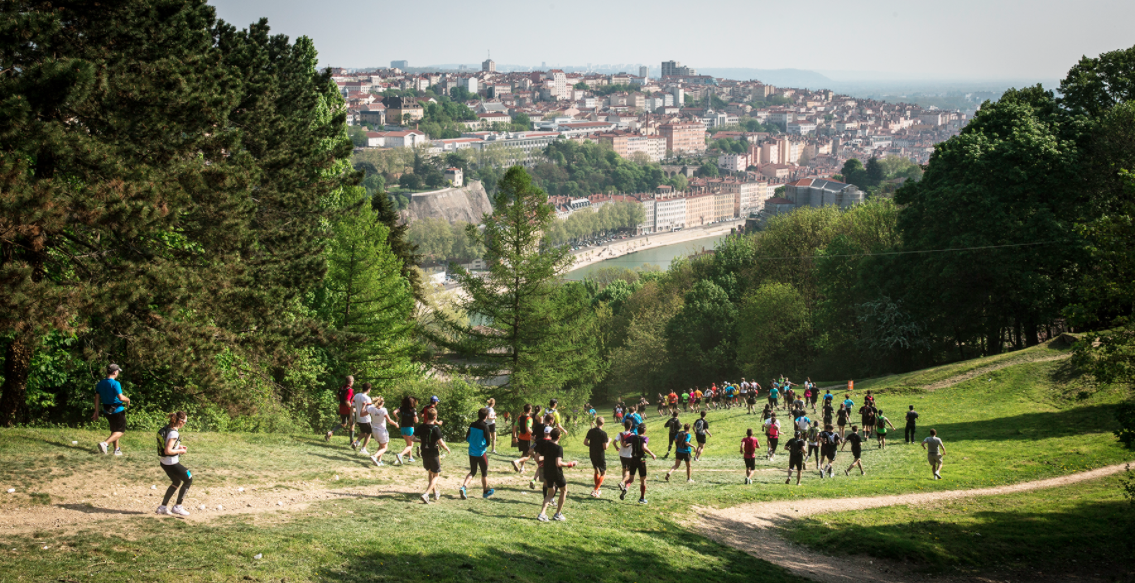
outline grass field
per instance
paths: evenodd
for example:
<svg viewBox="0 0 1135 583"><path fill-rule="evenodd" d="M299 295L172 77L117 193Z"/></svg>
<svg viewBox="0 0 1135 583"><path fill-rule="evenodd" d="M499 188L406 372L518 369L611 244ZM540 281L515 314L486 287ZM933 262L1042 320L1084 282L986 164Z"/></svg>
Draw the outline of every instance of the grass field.
<svg viewBox="0 0 1135 583"><path fill-rule="evenodd" d="M591 477L581 433L565 438L566 455L582 464L569 474L568 523L536 523L538 493L510 471L511 454L489 456L494 498L461 500L455 489L467 470L464 444L451 444L454 452L442 461L443 501L426 506L415 497L426 484L421 466L376 468L348 448L341 436L328 445L315 435L187 434L182 440L190 449L183 462L196 476L187 506L207 505L187 521L152 515L167 482L155 459L152 433L132 432L124 440L125 457L95 455L94 446L105 434L91 431L0 429L0 490L17 489L15 494L0 494L0 580L152 580L227 581L248 577L261 581L399 580L556 581L795 581L778 567L697 536L689 526L695 506L726 507L747 502L799 498L827 498L981 487L1061 475L1135 459L1135 455L1115 442L1109 406L1129 396L1125 390L1096 388L1073 376L1066 360L1021 363L930 392L916 387L989 365L978 361L857 384L857 403L866 389L882 391L878 402L900 429L887 451L865 447L866 476L821 480L811 472L800 487L784 485L784 455L769 463L760 458L754 485L745 487L738 447L745 428L758 426L758 418L736 410L710 412L712 436L702 461L695 465L694 484L661 482L667 462L652 462L647 507L620 500L610 478L603 499L590 499ZM944 480L933 481L921 447L903 445L900 418L909 403L921 413L920 437L934 426L948 445ZM647 430L657 454L666 450L661 418L650 417ZM1044 346L1016 353L1017 360L1060 354ZM989 566L987 555L972 555L972 565ZM618 468L615 452L608 453L609 467Z"/></svg>

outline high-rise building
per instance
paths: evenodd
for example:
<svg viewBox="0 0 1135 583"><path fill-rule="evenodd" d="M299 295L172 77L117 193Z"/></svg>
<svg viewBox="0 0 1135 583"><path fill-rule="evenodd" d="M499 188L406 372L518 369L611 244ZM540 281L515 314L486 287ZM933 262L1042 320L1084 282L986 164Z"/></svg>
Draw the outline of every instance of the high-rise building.
<svg viewBox="0 0 1135 583"><path fill-rule="evenodd" d="M639 77L645 79L649 77L649 67L647 66L640 66L639 71Z"/></svg>
<svg viewBox="0 0 1135 583"><path fill-rule="evenodd" d="M482 72L496 72L495 62L490 58L482 62Z"/></svg>
<svg viewBox="0 0 1135 583"><path fill-rule="evenodd" d="M680 62L674 61L662 61L661 77L673 76L686 77L697 76L697 71L689 67L682 66Z"/></svg>
<svg viewBox="0 0 1135 583"><path fill-rule="evenodd" d="M392 60L390 63L391 68L403 69L403 70L408 68L408 60Z"/></svg>

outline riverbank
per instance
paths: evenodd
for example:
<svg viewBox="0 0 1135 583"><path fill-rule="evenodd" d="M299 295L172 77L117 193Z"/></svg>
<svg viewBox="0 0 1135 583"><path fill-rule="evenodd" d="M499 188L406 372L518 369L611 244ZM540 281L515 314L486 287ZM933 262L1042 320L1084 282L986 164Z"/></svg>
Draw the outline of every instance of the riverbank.
<svg viewBox="0 0 1135 583"><path fill-rule="evenodd" d="M660 233L640 236L614 242L598 247L589 248L574 252L575 259L570 272L590 265L636 252L671 245L686 243L702 239L728 234L731 229L743 227L744 223L742 219L685 229L680 231Z"/></svg>

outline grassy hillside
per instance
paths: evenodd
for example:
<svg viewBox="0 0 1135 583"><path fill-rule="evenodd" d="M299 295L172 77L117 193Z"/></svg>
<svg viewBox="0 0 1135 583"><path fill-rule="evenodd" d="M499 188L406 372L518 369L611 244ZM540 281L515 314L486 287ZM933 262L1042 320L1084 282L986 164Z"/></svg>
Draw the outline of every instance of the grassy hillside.
<svg viewBox="0 0 1135 583"><path fill-rule="evenodd" d="M759 463L754 486L744 486L738 445L746 427L757 427L759 419L735 410L710 413L712 437L703 460L695 465L694 484L661 482L665 461L651 462L647 507L619 500L610 476L603 499L590 498L591 477L581 433L567 437L565 452L581 466L569 473L568 523L535 522L539 494L510 471L511 453L490 456L491 481L498 495L482 501L475 485L471 501L458 500L456 488L468 468L463 443L442 461L443 501L426 507L415 497L426 484L421 466L376 468L336 437L330 445L311 435L189 434L183 438L190 451L182 460L195 476L187 507L208 506L186 521L152 515L167 482L155 459L152 433L131 432L123 441L128 455L118 458L92 454L103 433L65 430L0 429L0 490L17 489L15 494L0 494L0 580L232 580L247 576L257 580L373 580L590 581L790 580L779 568L699 537L686 527L694 506L724 507L759 500L852 496L979 487L1060 475L1135 459L1114 441L1109 407L1129 395L1124 390L1095 388L1070 372L1067 360L1021 363L930 392L914 387L920 374L940 380L988 363L958 363L953 371L926 371L856 387L881 391L879 403L900 429L888 450L865 449L866 476L823 480L810 472L800 487L784 485L785 456ZM936 427L949 447L942 481L932 481L922 448L903 445L899 418L910 403L922 414L920 436ZM661 418L647 421L655 452L666 451ZM616 453L608 452L609 467L617 469ZM186 570L165 571L167 563Z"/></svg>

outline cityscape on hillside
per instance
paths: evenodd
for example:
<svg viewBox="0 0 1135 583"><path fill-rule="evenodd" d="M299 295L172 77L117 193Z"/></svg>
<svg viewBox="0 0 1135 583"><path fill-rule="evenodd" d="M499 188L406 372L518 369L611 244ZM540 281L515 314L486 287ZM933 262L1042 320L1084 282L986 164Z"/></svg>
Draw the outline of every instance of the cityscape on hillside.
<svg viewBox="0 0 1135 583"><path fill-rule="evenodd" d="M772 215L799 207L835 204L845 208L863 201L868 194L890 194L910 176L896 176L872 183L843 174L848 160L906 160L910 166L926 164L936 144L958 134L970 116L962 111L855 98L830 91L774 86L756 79L744 81L712 77L678 61L663 61L656 70L643 65L633 72L608 73L554 70L500 72L491 57L476 70L410 72L407 60L392 61L389 68L353 70L333 68L332 75L347 103L347 124L365 129L365 141L357 141L358 150L414 149L435 157L464 152L502 151L507 161L531 167L545 161L546 146L557 141L594 142L610 149L624 159L660 164L665 176L685 176L684 188L662 185L647 192L593 192L584 197L552 196L560 218L616 200L642 204L645 220L637 229L637 234L662 232L753 215ZM463 105L464 116L450 112L445 124L431 123L439 101ZM462 186L461 169L446 168L447 184Z"/></svg>

